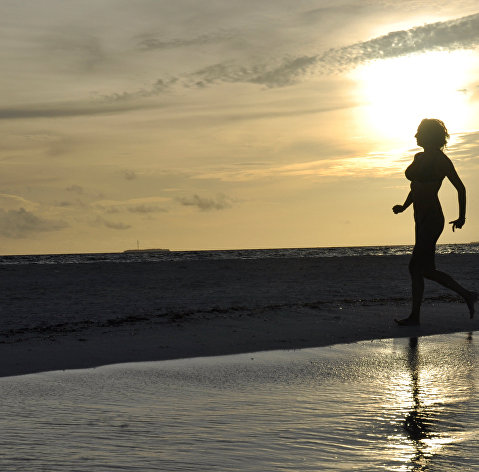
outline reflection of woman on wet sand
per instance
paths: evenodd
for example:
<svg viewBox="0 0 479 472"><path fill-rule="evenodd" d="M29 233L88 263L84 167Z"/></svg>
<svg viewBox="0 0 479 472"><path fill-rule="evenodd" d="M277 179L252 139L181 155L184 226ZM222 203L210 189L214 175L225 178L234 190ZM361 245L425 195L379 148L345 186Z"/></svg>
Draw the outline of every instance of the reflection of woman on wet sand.
<svg viewBox="0 0 479 472"><path fill-rule="evenodd" d="M409 344L407 352L408 365L411 377L412 399L412 407L406 416L404 420L403 426L415 449L415 454L412 459L413 467L412 471L426 470L427 464L427 457L431 455L428 450L427 444L424 440L434 436L431 426L434 413L431 408L427 409L421 399L421 393L426 393L422 390L419 376L420 372L418 345L418 337L409 338Z"/></svg>
<svg viewBox="0 0 479 472"><path fill-rule="evenodd" d="M462 296L468 307L471 319L474 314L474 305L478 297L476 293L466 290L446 273L437 270L435 266L435 249L436 243L444 227L444 218L438 195L443 180L446 176L456 189L458 193L459 207L459 218L450 222L453 232L456 228L461 229L465 223L466 197L465 188L451 161L442 151L447 142L449 135L443 122L435 119L424 119L419 126L415 137L419 146L424 148L424 152L416 154L413 162L406 170L405 175L411 182L410 191L403 205L395 205L392 210L395 214L403 212L413 203L415 224L415 244L409 266L412 284L412 310L409 317L395 321L400 325L420 325L420 311L424 289L424 278L433 280L450 289Z"/></svg>

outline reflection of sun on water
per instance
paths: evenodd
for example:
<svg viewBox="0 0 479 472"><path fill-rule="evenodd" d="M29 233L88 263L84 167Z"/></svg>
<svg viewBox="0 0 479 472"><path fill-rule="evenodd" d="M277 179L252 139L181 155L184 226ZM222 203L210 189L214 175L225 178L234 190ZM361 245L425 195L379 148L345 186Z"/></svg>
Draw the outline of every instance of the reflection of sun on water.
<svg viewBox="0 0 479 472"><path fill-rule="evenodd" d="M462 130L469 121L469 113L468 96L465 87L471 78L472 66L475 62L475 55L473 51L458 50L452 52L440 51L375 61L358 69L353 73L361 88L361 94L366 103L360 110L360 119L371 133L379 133L387 140L393 142L413 143L415 131L422 118L438 118L443 120L450 131Z"/></svg>
<svg viewBox="0 0 479 472"><path fill-rule="evenodd" d="M395 372L388 383L389 393L388 401L384 405L385 410L390 409L391 424L397 425L395 432L388 437L391 453L398 464L387 470L399 472L417 472L429 470L434 456L451 457L451 450L445 451L453 445L465 441L474 434L461 427L458 412L476 395L470 369L475 365L473 357L462 357L466 354L470 356L471 350L461 348L434 350L427 349L427 344L422 350L418 338L410 338L408 347L404 353L405 370Z"/></svg>
<svg viewBox="0 0 479 472"><path fill-rule="evenodd" d="M434 422L440 415L449 392L441 390L435 381L438 375L416 366L413 372L401 372L391 379L391 392L393 400L386 408L392 405L395 411L392 423L404 425L388 438L390 445L391 453L398 464L389 469L396 472L418 472L427 469L428 461L445 446L454 442L455 438L448 434L440 434L434 430ZM409 426L409 430L403 426L407 423Z"/></svg>

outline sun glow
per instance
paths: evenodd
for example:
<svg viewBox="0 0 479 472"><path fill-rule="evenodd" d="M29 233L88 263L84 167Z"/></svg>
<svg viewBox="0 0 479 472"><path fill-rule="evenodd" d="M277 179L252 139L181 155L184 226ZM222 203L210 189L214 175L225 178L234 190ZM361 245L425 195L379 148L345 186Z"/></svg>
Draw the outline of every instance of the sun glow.
<svg viewBox="0 0 479 472"><path fill-rule="evenodd" d="M439 51L375 61L361 67L354 72L354 78L360 83L360 99L364 104L360 109L360 119L370 132L379 133L390 141L410 143L420 120L424 118L438 118L444 121L450 132L460 131L467 127L470 120L470 106L467 85L472 79L472 65L477 61L477 54L473 51L460 50L452 52Z"/></svg>

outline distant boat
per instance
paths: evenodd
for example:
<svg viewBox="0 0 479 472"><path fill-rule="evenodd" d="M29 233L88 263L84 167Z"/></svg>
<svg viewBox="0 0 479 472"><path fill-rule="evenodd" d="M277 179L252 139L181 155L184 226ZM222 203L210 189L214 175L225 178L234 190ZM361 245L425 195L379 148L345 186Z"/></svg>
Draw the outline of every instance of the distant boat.
<svg viewBox="0 0 479 472"><path fill-rule="evenodd" d="M140 249L139 239L138 241L137 239L137 248L135 249L129 249L122 252L125 253L159 253L170 252L170 250L165 248L158 248Z"/></svg>

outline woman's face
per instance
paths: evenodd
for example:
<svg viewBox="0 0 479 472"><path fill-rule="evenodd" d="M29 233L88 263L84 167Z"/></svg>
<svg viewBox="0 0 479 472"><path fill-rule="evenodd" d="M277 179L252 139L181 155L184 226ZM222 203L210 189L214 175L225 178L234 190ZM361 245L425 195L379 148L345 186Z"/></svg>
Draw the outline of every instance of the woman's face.
<svg viewBox="0 0 479 472"><path fill-rule="evenodd" d="M420 142L421 140L421 136L419 128L417 132L415 135L416 141L419 146L421 146Z"/></svg>

